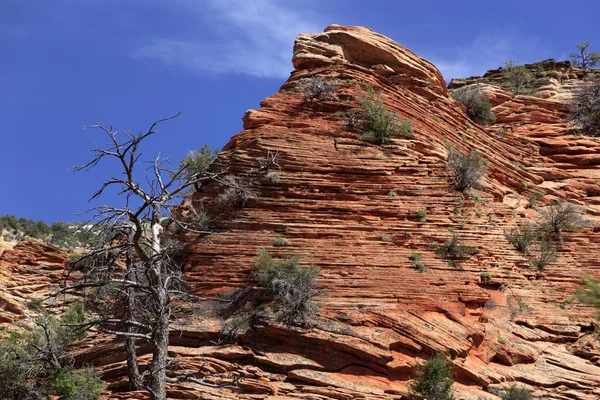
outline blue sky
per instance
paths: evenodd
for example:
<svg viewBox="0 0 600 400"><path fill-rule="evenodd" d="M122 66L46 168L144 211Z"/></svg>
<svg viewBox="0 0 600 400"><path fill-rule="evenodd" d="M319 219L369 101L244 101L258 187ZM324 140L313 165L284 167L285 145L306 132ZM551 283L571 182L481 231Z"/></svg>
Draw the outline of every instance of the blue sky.
<svg viewBox="0 0 600 400"><path fill-rule="evenodd" d="M180 117L162 126L160 132L143 150L148 157L158 152L176 162L188 152L206 143L213 147L222 147L232 135L241 130L241 118L248 108L258 108L261 100L277 91L290 74L293 42L298 33L321 32L328 24L365 25L391 38L433 62L447 78L480 75L510 59L526 63L551 58L566 59L574 43L590 39L592 51L600 49L600 37L597 26L600 4L597 0L579 0L576 5L552 0L487 2L483 1L299 0L0 0L0 169L3 182L0 191L0 215L11 214L50 222L79 220L74 214L90 207L87 200L104 178L117 172L112 164L87 173L66 172L69 167L87 162L94 139L99 140L98 132L81 129L95 121L137 131L147 128L156 119L182 112ZM101 203L112 203L116 200L110 195Z"/></svg>

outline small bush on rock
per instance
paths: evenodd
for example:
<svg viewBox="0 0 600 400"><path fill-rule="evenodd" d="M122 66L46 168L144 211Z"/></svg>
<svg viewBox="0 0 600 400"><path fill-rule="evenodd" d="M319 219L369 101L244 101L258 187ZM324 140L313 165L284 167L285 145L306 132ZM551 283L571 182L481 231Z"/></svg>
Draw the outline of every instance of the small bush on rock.
<svg viewBox="0 0 600 400"><path fill-rule="evenodd" d="M416 374L414 380L409 387L411 391L422 396L428 400L454 400L452 393L452 386L454 382L451 372L452 363L446 360L442 354L439 354L435 357L430 359L424 363L418 363Z"/></svg>
<svg viewBox="0 0 600 400"><path fill-rule="evenodd" d="M348 115L354 119L351 124L347 121L345 125L348 127L352 125L353 129L361 130L363 132L359 139L381 145L387 143L393 138L405 134L407 135L412 133L412 123L399 118L396 113L387 110L384 104L380 93L376 92L372 86L369 86L366 94L361 89L361 98L359 101L360 110L354 113Z"/></svg>
<svg viewBox="0 0 600 400"><path fill-rule="evenodd" d="M443 245L439 245L435 248L435 252L439 255L443 257L454 259L458 259L467 258L473 255L478 253L478 251L475 247L469 246L463 244L463 239L454 232L452 232L452 236L445 241Z"/></svg>
<svg viewBox="0 0 600 400"><path fill-rule="evenodd" d="M471 149L465 156L461 153L459 144L455 147L451 146L448 149L447 166L451 174L451 184L456 190L462 192L468 189L482 189L481 180L486 171L486 160L477 152Z"/></svg>
<svg viewBox="0 0 600 400"><path fill-rule="evenodd" d="M458 89L452 92L452 97L467 108L467 114L473 121L482 125L490 125L494 123L496 119L491 109L492 107L490 101L483 96L482 88L477 85L470 85Z"/></svg>
<svg viewBox="0 0 600 400"><path fill-rule="evenodd" d="M300 90L303 93L307 102L330 100L336 100L335 92L337 89L337 79L327 80L321 76L317 75L311 77L308 81L298 86Z"/></svg>
<svg viewBox="0 0 600 400"><path fill-rule="evenodd" d="M524 223L519 226L512 229L508 232L504 233L509 242L515 246L515 248L525 254L528 254L530 247L539 237L539 233L536 227L528 223Z"/></svg>
<svg viewBox="0 0 600 400"><path fill-rule="evenodd" d="M219 195L217 199L221 204L244 207L250 199L257 199L259 195L257 191L253 189L250 183L242 180L232 175L228 175L223 178L224 190Z"/></svg>
<svg viewBox="0 0 600 400"><path fill-rule="evenodd" d="M524 66L519 64L517 61L509 60L504 63L503 68L503 86L504 86L516 95L523 94L532 95L532 92L526 90L525 85L526 85L533 80L533 74Z"/></svg>
<svg viewBox="0 0 600 400"><path fill-rule="evenodd" d="M515 385L511 385L507 390L502 391L499 395L502 400L531 400L532 396L531 391L525 388L519 387Z"/></svg>
<svg viewBox="0 0 600 400"><path fill-rule="evenodd" d="M540 209L540 213L543 219L542 224L542 229L546 232L559 238L560 238L561 232L568 231L577 231L589 224L585 218L580 208L571 203L560 200L554 204Z"/></svg>
<svg viewBox="0 0 600 400"><path fill-rule="evenodd" d="M274 259L266 250L261 250L256 261L256 270L254 274L260 286L266 290L270 298L274 299L276 306L275 316L277 320L287 325L299 325L310 326L312 318L317 308L312 299L319 294L314 288L319 271L318 267L303 268L299 264L299 258L295 256L287 257L283 259Z"/></svg>
<svg viewBox="0 0 600 400"><path fill-rule="evenodd" d="M63 397L64 400L94 400L99 398L105 386L99 378L98 374L95 369L90 367L80 370L74 370L69 368L65 368L57 372L52 378L50 383L51 391L55 394Z"/></svg>
<svg viewBox="0 0 600 400"><path fill-rule="evenodd" d="M576 123L581 126L583 132L594 137L600 135L600 81L594 81L587 84L581 91L570 103L570 110L566 120Z"/></svg>

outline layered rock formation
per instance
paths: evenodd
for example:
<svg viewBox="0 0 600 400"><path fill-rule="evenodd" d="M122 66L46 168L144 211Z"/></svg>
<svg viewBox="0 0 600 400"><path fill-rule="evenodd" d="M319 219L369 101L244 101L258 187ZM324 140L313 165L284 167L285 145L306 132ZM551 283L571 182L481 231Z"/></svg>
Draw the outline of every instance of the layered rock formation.
<svg viewBox="0 0 600 400"><path fill-rule="evenodd" d="M556 260L540 272L505 239L505 232L519 223L539 218L532 204L545 205L563 197L580 205L593 225L600 223L598 139L569 135L570 126L564 123L566 83L545 99L514 95L491 84L485 88L498 120L495 126L484 128L470 121L461 105L450 97L443 77L433 65L402 46L366 28L331 25L323 33L299 35L292 55L295 70L279 92L263 101L259 110L249 110L244 117L244 130L231 138L219 157L230 173L253 184L261 195L242 208L220 206L213 200L225 189L215 182L202 187L192 200L210 212L218 229L210 236L185 236L189 249L185 271L192 293L208 297L255 283L248 277L260 248L274 255L298 254L303 264L321 268L319 310L313 329L291 328L264 321L237 339L225 339L220 332L223 324L208 308L196 316L181 314L174 323L170 352L182 371L192 372L199 381L169 385L170 398L231 399L410 399L408 387L417 363L441 352L453 360L456 395L458 399L499 399L489 391L517 383L545 399L598 399L600 395L600 343L594 331L594 310L574 298L583 272L600 278L600 234L592 225L563 239ZM367 84L380 91L387 108L413 124L413 133L381 146L358 140L359 134L343 128L346 111L358 108L359 89ZM97 336L77 349L76 362L96 365L110 384L111 398L145 398L143 393L127 393L124 360L119 341ZM461 195L450 188L445 162L449 144L477 150L489 160L484 190ZM454 266L433 250L450 237L452 230L480 252ZM315 75L338 80L337 100L306 102L300 86ZM269 154L277 154L279 183L268 179L259 162ZM408 257L418 252L429 269L417 273ZM582 84L576 75L569 78L570 88ZM147 360L149 349L142 345L138 353ZM287 246L273 246L277 238L286 238ZM427 212L425 222L416 215L419 210Z"/></svg>
<svg viewBox="0 0 600 400"><path fill-rule="evenodd" d="M0 328L7 328L14 326L15 322L26 318L30 312L27 306L28 301L40 300L52 292L53 288L58 284L63 273L67 255L64 251L38 240L27 238L13 246L7 246L0 255Z"/></svg>

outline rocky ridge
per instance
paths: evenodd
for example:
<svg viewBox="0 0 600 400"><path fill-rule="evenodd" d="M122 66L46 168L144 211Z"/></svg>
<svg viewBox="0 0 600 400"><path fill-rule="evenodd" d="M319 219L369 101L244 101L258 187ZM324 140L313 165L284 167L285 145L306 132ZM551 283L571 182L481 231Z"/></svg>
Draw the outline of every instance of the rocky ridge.
<svg viewBox="0 0 600 400"><path fill-rule="evenodd" d="M555 94L542 97L517 96L486 81L485 93L494 106L497 124L482 128L468 119L462 106L450 97L443 76L432 64L389 39L366 28L331 25L323 33L298 35L294 48L294 71L279 92L263 101L259 110L249 110L244 117L244 130L233 136L219 157L231 172L254 183L261 196L242 209L220 207L213 201L222 189L217 183L202 187L193 200L196 205L203 203L215 218L220 232L205 237L185 236L189 249L185 271L192 292L207 297L252 284L248 277L259 249L268 249L273 255L298 254L303 264L321 267L319 315L312 329L287 328L265 321L235 340L222 340L222 323L207 310L205 315L176 320L169 351L183 369L207 377L205 384L181 383L169 386L169 397L211 399L411 399L407 386L418 362L440 352L453 359L456 395L460 399L499 399L488 391L515 383L532 389L540 399L599 399L600 393L600 341L594 332L593 310L573 299L583 272L600 278L600 240L598 228L591 226L567 237L560 248L558 260L539 272L505 238L503 233L520 222L539 218L531 203L549 204L558 198L569 199L584 208L587 218L597 225L600 218L599 139L570 135L571 126L562 121L567 110L563 101L583 83L579 77L557 80ZM342 128L346 110L357 108L358 86L367 83L381 91L386 107L413 124L413 133L381 147L358 140L358 134ZM118 341L96 336L77 347L76 362L95 364L110 384L111 398L144 398L144 394L126 392L124 358ZM448 143L477 150L489 160L485 189L462 197L450 189L445 164ZM435 253L432 245L448 239L452 229L480 252L455 267ZM314 74L338 81L337 100L307 103L298 88ZM278 154L280 182L270 182L257 163L270 152ZM2 268L28 264L7 250L0 258ZM418 252L429 269L422 274L414 270L408 256ZM272 246L277 238L288 239L288 246ZM563 63L554 63L557 73L565 73ZM426 211L426 221L420 223L417 211ZM142 346L138 353L147 358L149 349ZM485 83L471 78L464 83Z"/></svg>

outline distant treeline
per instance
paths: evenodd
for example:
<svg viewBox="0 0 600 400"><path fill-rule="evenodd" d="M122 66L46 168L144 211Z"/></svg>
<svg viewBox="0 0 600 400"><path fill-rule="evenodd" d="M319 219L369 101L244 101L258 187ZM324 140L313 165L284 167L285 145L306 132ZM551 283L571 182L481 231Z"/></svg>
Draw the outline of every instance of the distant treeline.
<svg viewBox="0 0 600 400"><path fill-rule="evenodd" d="M50 225L41 220L37 222L24 217L18 218L16 216L8 214L4 216L0 216L0 234L7 240L19 240L26 236L42 240L60 247L72 248L86 242L88 233L88 229L83 229L81 224L61 222L55 222Z"/></svg>

